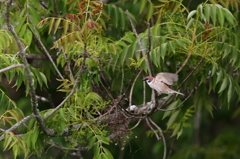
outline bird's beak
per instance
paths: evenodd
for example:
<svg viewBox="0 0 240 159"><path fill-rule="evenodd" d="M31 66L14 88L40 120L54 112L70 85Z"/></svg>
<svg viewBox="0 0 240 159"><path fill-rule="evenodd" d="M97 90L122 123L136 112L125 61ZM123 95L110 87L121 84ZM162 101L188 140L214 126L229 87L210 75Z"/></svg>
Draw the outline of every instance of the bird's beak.
<svg viewBox="0 0 240 159"><path fill-rule="evenodd" d="M142 80L142 81L146 81L146 78L145 78L143 79Z"/></svg>

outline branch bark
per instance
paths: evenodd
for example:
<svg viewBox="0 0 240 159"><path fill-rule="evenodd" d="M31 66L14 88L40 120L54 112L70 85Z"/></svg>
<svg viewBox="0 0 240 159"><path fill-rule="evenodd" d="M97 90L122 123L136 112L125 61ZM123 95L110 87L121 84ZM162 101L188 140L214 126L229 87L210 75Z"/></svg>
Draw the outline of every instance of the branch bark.
<svg viewBox="0 0 240 159"><path fill-rule="evenodd" d="M23 69L24 65L22 64L14 64L16 65L12 65L7 67L0 70L0 73L2 73L6 71L10 70L17 67L22 67Z"/></svg>
<svg viewBox="0 0 240 159"><path fill-rule="evenodd" d="M15 39L19 49L19 55L21 58L23 62L23 66L26 76L28 85L30 90L29 90L31 98L31 102L32 110L34 114L36 117L38 123L41 128L47 135L53 136L57 133L53 130L48 128L46 128L44 121L41 117L38 108L38 104L36 96L36 94L33 81L31 75L31 71L26 58L25 51L21 43L20 39L15 31L14 27L11 25L10 20L10 7L12 3L12 0L10 0L6 2L6 10L5 17L7 26L9 31L11 32Z"/></svg>

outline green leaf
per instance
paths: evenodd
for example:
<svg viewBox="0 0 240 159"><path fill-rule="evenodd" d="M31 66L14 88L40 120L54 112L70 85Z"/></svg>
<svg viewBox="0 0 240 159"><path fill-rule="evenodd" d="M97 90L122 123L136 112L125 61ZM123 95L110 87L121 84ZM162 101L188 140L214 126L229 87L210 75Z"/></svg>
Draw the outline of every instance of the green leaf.
<svg viewBox="0 0 240 159"><path fill-rule="evenodd" d="M40 76L40 78L44 83L46 87L48 86L47 81L47 79L45 75L41 72L39 72Z"/></svg>
<svg viewBox="0 0 240 159"><path fill-rule="evenodd" d="M28 45L29 47L32 41L32 32L28 29L26 29L26 31L24 35L24 39L25 39L27 47Z"/></svg>
<svg viewBox="0 0 240 159"><path fill-rule="evenodd" d="M4 140L5 138L4 143L3 147L4 147L3 151L6 151L4 150L9 149L10 143L11 143L13 138L12 135L8 134L12 132L9 132L4 134Z"/></svg>
<svg viewBox="0 0 240 159"><path fill-rule="evenodd" d="M216 84L221 80L222 80L224 73L224 71L222 70L220 70L217 78Z"/></svg>
<svg viewBox="0 0 240 159"><path fill-rule="evenodd" d="M156 50L154 49L150 52L150 56L153 63L157 66L158 66L156 56Z"/></svg>
<svg viewBox="0 0 240 159"><path fill-rule="evenodd" d="M204 14L206 18L207 22L211 21L210 20L210 17L211 13L210 6L208 5L207 4L204 8Z"/></svg>
<svg viewBox="0 0 240 159"><path fill-rule="evenodd" d="M167 109L171 109L175 108L178 104L179 101L177 100L175 101L168 106ZM172 113L172 111L168 111L164 113L162 120L171 115Z"/></svg>
<svg viewBox="0 0 240 159"><path fill-rule="evenodd" d="M218 19L221 26L222 28L224 24L224 18L225 20L223 13L222 8L219 8L217 9L218 13Z"/></svg>
<svg viewBox="0 0 240 159"><path fill-rule="evenodd" d="M218 68L218 65L213 65L211 73L211 77L215 74Z"/></svg>
<svg viewBox="0 0 240 159"><path fill-rule="evenodd" d="M95 142L96 144L96 137L94 136L92 136L89 141L88 145L88 149L90 149L94 144Z"/></svg>
<svg viewBox="0 0 240 159"><path fill-rule="evenodd" d="M95 144L94 149L93 153L94 151L94 158L95 158L99 155L100 151L100 149L99 144Z"/></svg>
<svg viewBox="0 0 240 159"><path fill-rule="evenodd" d="M182 127L180 131L178 131L177 135L177 139L180 137L183 131L183 129Z"/></svg>
<svg viewBox="0 0 240 159"><path fill-rule="evenodd" d="M225 90L229 83L228 76L225 76L225 77L222 83L220 90L217 92L220 93Z"/></svg>
<svg viewBox="0 0 240 159"><path fill-rule="evenodd" d="M54 29L53 33L55 34L58 28L61 21L60 17L59 19L57 19L56 23L55 21Z"/></svg>
<svg viewBox="0 0 240 159"><path fill-rule="evenodd" d="M54 23L54 18L51 18L50 22L49 23L49 29L48 34L50 34Z"/></svg>
<svg viewBox="0 0 240 159"><path fill-rule="evenodd" d="M217 13L216 14L217 10L217 7L215 5L211 5L211 12L210 16L215 26L216 21L216 17Z"/></svg>
<svg viewBox="0 0 240 159"><path fill-rule="evenodd" d="M192 11L188 14L187 20L188 20L193 17L196 13L198 11L194 10Z"/></svg>
<svg viewBox="0 0 240 159"><path fill-rule="evenodd" d="M114 15L115 27L118 27L119 15L118 8L117 7L113 5L113 7L112 7L114 10Z"/></svg>
<svg viewBox="0 0 240 159"><path fill-rule="evenodd" d="M60 107L59 112L61 119L64 119L62 120L67 121L65 114L65 108L61 108Z"/></svg>
<svg viewBox="0 0 240 159"><path fill-rule="evenodd" d="M180 123L178 123L176 127L175 127L171 136L171 137L175 136L178 132L181 127L182 129L182 124Z"/></svg>
<svg viewBox="0 0 240 159"><path fill-rule="evenodd" d="M140 0L140 4L139 9L140 7L140 12L138 13L141 13L146 6L147 2L147 0Z"/></svg>
<svg viewBox="0 0 240 159"><path fill-rule="evenodd" d="M191 26L192 28L192 23L193 25L194 19L192 17L188 23L187 22L186 30L188 30Z"/></svg>
<svg viewBox="0 0 240 159"><path fill-rule="evenodd" d="M171 116L167 123L167 129L171 127L174 123L176 119L177 118L180 111L181 110L178 110L174 112Z"/></svg>
<svg viewBox="0 0 240 159"><path fill-rule="evenodd" d="M74 108L67 108L69 112L70 112L73 117L76 117L76 114L74 110L72 109Z"/></svg>
<svg viewBox="0 0 240 159"><path fill-rule="evenodd" d="M125 61L126 63L126 59L128 52L128 47L125 47L121 53L120 56L120 60L119 58L120 62L121 67L124 63Z"/></svg>
<svg viewBox="0 0 240 159"><path fill-rule="evenodd" d="M229 104L233 95L233 90L234 90L232 82L230 76L229 78L229 85L227 95L228 99L227 97L228 101L227 99L228 102Z"/></svg>
<svg viewBox="0 0 240 159"><path fill-rule="evenodd" d="M109 139L104 136L98 135L98 138L102 141L100 142L104 142L103 143L108 145L110 141L109 140Z"/></svg>
<svg viewBox="0 0 240 159"><path fill-rule="evenodd" d="M168 45L175 54L175 47L172 41L170 41L169 40Z"/></svg>
<svg viewBox="0 0 240 159"><path fill-rule="evenodd" d="M68 29L69 25L68 23L70 22L68 20L64 20L63 23L63 31L64 35L67 34Z"/></svg>
<svg viewBox="0 0 240 159"><path fill-rule="evenodd" d="M26 16L21 16L20 15L19 19L18 23L19 22L17 26L15 27L16 31L16 32L19 36L19 32L20 32L23 25L24 24L25 26L26 24L25 25L24 23L26 19ZM24 10L25 10L25 9L24 8Z"/></svg>
<svg viewBox="0 0 240 159"><path fill-rule="evenodd" d="M27 28L27 24L24 24L21 29L19 33L19 37L23 37L23 36L25 33Z"/></svg>
<svg viewBox="0 0 240 159"><path fill-rule="evenodd" d="M109 150L104 147L103 148L103 149L107 156L107 159L114 159L114 158Z"/></svg>
<svg viewBox="0 0 240 159"><path fill-rule="evenodd" d="M167 43L163 43L161 46L160 52L161 54L162 59L164 59L167 49Z"/></svg>
<svg viewBox="0 0 240 159"><path fill-rule="evenodd" d="M226 8L222 8L222 11L225 17L230 24L234 25L235 21L236 21L234 17L231 12L227 9Z"/></svg>
<svg viewBox="0 0 240 159"><path fill-rule="evenodd" d="M238 59L238 55L239 57L238 51L236 46L232 46L232 57L231 55L233 66Z"/></svg>
<svg viewBox="0 0 240 159"><path fill-rule="evenodd" d="M121 8L119 8L120 12L120 22L122 30L124 30L126 25L126 15Z"/></svg>
<svg viewBox="0 0 240 159"><path fill-rule="evenodd" d="M37 126L33 132L32 132L30 136L32 145L35 150L36 146L35 148L36 144L36 143L39 136L39 129Z"/></svg>
<svg viewBox="0 0 240 159"><path fill-rule="evenodd" d="M153 3L149 2L151 3L148 5L147 17L147 21L149 21L151 18L153 14L154 10Z"/></svg>

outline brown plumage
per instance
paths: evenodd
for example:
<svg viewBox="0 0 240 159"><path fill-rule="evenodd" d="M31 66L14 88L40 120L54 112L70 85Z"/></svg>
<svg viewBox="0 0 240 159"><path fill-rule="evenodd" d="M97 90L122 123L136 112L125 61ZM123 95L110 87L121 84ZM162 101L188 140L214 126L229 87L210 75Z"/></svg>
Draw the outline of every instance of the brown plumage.
<svg viewBox="0 0 240 159"><path fill-rule="evenodd" d="M174 93L182 95L185 95L181 93L176 91L169 88L168 86L171 86L173 83L178 81L178 76L177 74L169 73L159 73L154 77L148 76L143 79L143 81L146 81L151 88L155 89L158 93L158 95L163 94L169 94Z"/></svg>

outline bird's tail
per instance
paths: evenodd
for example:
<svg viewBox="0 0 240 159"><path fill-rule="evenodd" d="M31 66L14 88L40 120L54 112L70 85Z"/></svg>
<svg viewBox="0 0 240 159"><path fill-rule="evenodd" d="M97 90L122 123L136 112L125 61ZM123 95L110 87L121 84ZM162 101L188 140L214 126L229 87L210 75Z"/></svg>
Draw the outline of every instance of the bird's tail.
<svg viewBox="0 0 240 159"><path fill-rule="evenodd" d="M172 90L168 93L174 93L179 94L183 96L184 96L184 94L174 90Z"/></svg>

